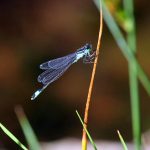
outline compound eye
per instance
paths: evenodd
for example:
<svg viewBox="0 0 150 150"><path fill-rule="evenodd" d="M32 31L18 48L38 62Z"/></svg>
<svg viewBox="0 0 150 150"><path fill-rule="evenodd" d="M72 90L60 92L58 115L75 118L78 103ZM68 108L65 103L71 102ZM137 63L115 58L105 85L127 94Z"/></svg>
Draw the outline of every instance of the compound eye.
<svg viewBox="0 0 150 150"><path fill-rule="evenodd" d="M85 46L86 49L92 49L92 45L87 43Z"/></svg>

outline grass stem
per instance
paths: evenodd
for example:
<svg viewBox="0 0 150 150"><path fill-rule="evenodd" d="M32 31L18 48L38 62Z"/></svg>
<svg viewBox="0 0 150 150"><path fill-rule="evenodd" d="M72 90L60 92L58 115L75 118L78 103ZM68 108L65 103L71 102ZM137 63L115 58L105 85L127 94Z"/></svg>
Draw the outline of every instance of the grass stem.
<svg viewBox="0 0 150 150"><path fill-rule="evenodd" d="M16 114L22 129L26 139L29 146L30 150L38 150L42 149L40 147L40 143L39 143L35 134L25 114L22 107L20 106L16 106L15 108L15 112Z"/></svg>
<svg viewBox="0 0 150 150"><path fill-rule="evenodd" d="M0 123L0 127L7 136L11 139L17 144L18 144L20 148L24 150L28 150L15 136L3 125Z"/></svg>
<svg viewBox="0 0 150 150"><path fill-rule="evenodd" d="M128 150L127 146L122 136L119 131L118 129L117 131L118 135L121 142L124 150Z"/></svg>
<svg viewBox="0 0 150 150"><path fill-rule="evenodd" d="M132 119L132 129L134 141L135 147L136 150L140 150L141 148L141 127L140 104L139 92L138 81L138 75L137 77L138 72L136 63L131 59L131 60L129 63L129 74L130 92L131 107ZM132 27L131 30L127 30L127 39L128 47L129 45L131 51L132 51L134 56L136 57L136 37L135 24L134 11L133 0L124 0L124 9L128 19L129 21L130 19Z"/></svg>
<svg viewBox="0 0 150 150"><path fill-rule="evenodd" d="M102 9L101 0L100 1L100 22L99 33L96 52L96 57L94 61L93 69L90 82L88 93L87 98L85 109L84 120L84 127L87 128L88 120L89 109L91 98L92 90L94 82L94 79L96 71L97 64L99 52L101 43L102 32L103 28L103 18ZM82 150L86 150L87 148L87 138L85 129L83 128L82 143Z"/></svg>
<svg viewBox="0 0 150 150"><path fill-rule="evenodd" d="M82 119L80 115L76 109L76 113L85 131L94 149L94 150L98 150L97 149L96 145L91 136L89 132L85 126L83 121L82 120ZM87 145L84 146L87 148Z"/></svg>
<svg viewBox="0 0 150 150"><path fill-rule="evenodd" d="M107 25L111 33L116 41L116 42L120 49L123 54L128 61L129 63L132 59L132 63L134 61L136 65L137 69L137 71L139 79L143 85L148 94L150 95L150 81L145 73L138 62L134 54L133 53L133 52L128 45L128 44L125 39L120 29L119 28L118 24L116 22L109 11L104 1L102 0L103 10L103 15L105 22ZM99 0L94 0L95 3L98 8L99 9L100 9L99 4Z"/></svg>

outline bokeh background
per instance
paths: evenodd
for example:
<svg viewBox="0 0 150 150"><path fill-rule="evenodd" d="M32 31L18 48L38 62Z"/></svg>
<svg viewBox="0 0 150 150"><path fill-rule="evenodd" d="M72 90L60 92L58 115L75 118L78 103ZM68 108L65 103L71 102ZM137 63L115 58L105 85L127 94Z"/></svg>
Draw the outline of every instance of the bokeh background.
<svg viewBox="0 0 150 150"><path fill-rule="evenodd" d="M30 98L34 91L42 86L37 81L37 76L43 71L38 68L40 64L48 60L66 55L75 51L86 43L91 43L94 49L96 48L99 26L99 13L92 0L67 0L63 1L57 0L46 0L42 1L38 0L12 0L1 0L0 3L0 121L18 137L22 141L25 143L25 140L22 131L15 114L14 109L17 105L21 105L25 112L39 140L48 142L68 137L81 138L82 132L82 127L75 112L77 110L83 115L92 68L92 64L83 64L81 61L74 65L58 80L52 84L38 97L36 101L31 101ZM120 51L105 24L104 26L101 50L96 74L89 119L89 128L94 139L113 140L118 140L116 130L119 129L125 138L130 141L132 139L130 103L128 77L128 69L127 62ZM149 67L150 61L150 45L149 38L150 32L149 28L150 24L149 9L149 1L143 0L135 0L135 11L137 27L137 35L138 59L147 74L150 78L150 71ZM142 126L143 132L150 128L150 108L150 99L140 83ZM5 135L1 132L0 145L7 148L16 149L17 146Z"/></svg>

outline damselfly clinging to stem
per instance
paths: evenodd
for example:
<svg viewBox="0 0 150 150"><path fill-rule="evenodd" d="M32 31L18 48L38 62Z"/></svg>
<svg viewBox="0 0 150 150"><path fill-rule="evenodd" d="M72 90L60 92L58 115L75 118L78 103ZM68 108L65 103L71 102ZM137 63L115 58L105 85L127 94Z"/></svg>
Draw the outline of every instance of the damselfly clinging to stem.
<svg viewBox="0 0 150 150"><path fill-rule="evenodd" d="M43 87L39 89L32 95L31 100L34 100L47 86L56 80L63 75L63 74L72 64L76 62L80 59L83 58L83 62L86 63L92 63L94 61L96 53L94 52L96 51L92 51L92 46L89 44L85 44L84 46L76 50L76 52L70 54L63 57L62 57L45 62L40 65L40 69L44 70L44 72L38 76L38 82L42 83L43 85Z"/></svg>

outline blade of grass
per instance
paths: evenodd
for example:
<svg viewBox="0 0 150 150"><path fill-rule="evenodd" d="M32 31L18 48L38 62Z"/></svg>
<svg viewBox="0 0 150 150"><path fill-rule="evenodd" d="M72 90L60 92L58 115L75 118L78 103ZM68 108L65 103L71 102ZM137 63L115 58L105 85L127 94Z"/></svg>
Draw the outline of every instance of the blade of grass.
<svg viewBox="0 0 150 150"><path fill-rule="evenodd" d="M141 148L141 127L140 104L139 92L138 81L137 75L138 71L137 70L137 66L134 61L131 60L129 63L129 72L130 90L131 104L132 120L132 124L133 136L136 150L140 150ZM127 41L128 45L130 48L135 57L136 53L136 38L135 25L134 12L133 0L124 0L124 9L132 25L132 28L129 30L127 30Z"/></svg>
<svg viewBox="0 0 150 150"><path fill-rule="evenodd" d="M105 22L107 25L109 29L117 43L120 48L120 49L125 57L128 61L129 63L132 59L132 63L134 61L137 66L136 65L137 69L138 76L145 89L150 96L150 82L148 78L138 62L129 46L128 45L125 39L124 38L124 37L119 28L119 27L113 18L104 2L103 1L103 0L102 1L103 9L103 15ZM96 5L98 8L99 9L100 9L99 4L99 0L93 0Z"/></svg>
<svg viewBox="0 0 150 150"><path fill-rule="evenodd" d="M124 150L128 150L127 146L122 136L119 131L118 129L117 131L118 135L121 142Z"/></svg>
<svg viewBox="0 0 150 150"><path fill-rule="evenodd" d="M147 77L142 69L138 63L135 56L136 46L136 42L134 25L133 6L132 1L129 0L129 2L131 4L127 4L128 2L128 1L124 0L125 8L125 9L129 9L127 11L128 17L129 15L128 13L132 11L132 14L130 13L131 18L128 19L131 21L132 28L130 28L128 35L128 38L127 43L125 40L118 26L109 12L105 4L103 3L104 18L106 23L111 31L117 43L121 49L123 53L127 59L130 65L129 64L130 76L130 89L132 101L131 100L132 113L133 131L134 139L136 143L136 148L140 147L141 140L140 131L140 108L138 90L138 83L136 77L137 73L139 77L139 78L142 82L144 86L148 93L149 94L150 87L148 78Z"/></svg>
<svg viewBox="0 0 150 150"><path fill-rule="evenodd" d="M22 148L24 150L28 150L15 136L4 126L0 123L0 127L7 136L12 139L15 143L19 145L21 149Z"/></svg>
<svg viewBox="0 0 150 150"><path fill-rule="evenodd" d="M26 139L30 148L30 150L38 150L42 149L40 147L40 145L34 132L24 112L21 106L17 106L15 109L16 114L18 119L21 126Z"/></svg>
<svg viewBox="0 0 150 150"><path fill-rule="evenodd" d="M97 149L96 145L91 136L84 124L84 121L83 123L82 119L77 110L76 109L76 113L84 129L85 130L88 137L94 149L94 150L98 150Z"/></svg>

